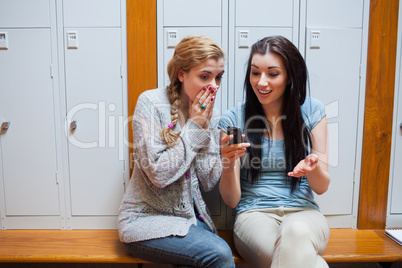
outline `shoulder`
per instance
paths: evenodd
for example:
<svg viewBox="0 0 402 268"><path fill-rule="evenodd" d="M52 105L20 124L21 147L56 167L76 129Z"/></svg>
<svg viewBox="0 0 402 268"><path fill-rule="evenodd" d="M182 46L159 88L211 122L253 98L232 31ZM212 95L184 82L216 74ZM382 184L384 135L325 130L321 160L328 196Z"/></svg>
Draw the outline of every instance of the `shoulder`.
<svg viewBox="0 0 402 268"><path fill-rule="evenodd" d="M307 123L310 129L314 128L317 123L326 115L325 108L324 104L319 100L311 97L306 97L305 101L301 107L301 110L304 121Z"/></svg>
<svg viewBox="0 0 402 268"><path fill-rule="evenodd" d="M165 88L157 88L155 89L150 89L143 92L140 95L137 102L154 103L152 104L165 103L169 103L168 96L167 98L167 93Z"/></svg>
<svg viewBox="0 0 402 268"><path fill-rule="evenodd" d="M324 104L319 100L315 98L311 97L306 97L305 101L302 105L301 108L302 112L306 114L310 114L316 112L317 110L321 110L323 109L325 110Z"/></svg>
<svg viewBox="0 0 402 268"><path fill-rule="evenodd" d="M135 108L134 114L134 118L144 117L151 118L161 117L164 113L170 115L170 104L167 96L166 89L162 88L163 89L153 89L142 92L138 98Z"/></svg>
<svg viewBox="0 0 402 268"><path fill-rule="evenodd" d="M244 105L238 105L236 106L231 108L226 111L222 114L222 116L231 117L235 117L244 115Z"/></svg>
<svg viewBox="0 0 402 268"><path fill-rule="evenodd" d="M230 126L235 126L243 128L244 114L244 105L238 105L224 112L220 118L219 124L218 127L226 132L227 127Z"/></svg>

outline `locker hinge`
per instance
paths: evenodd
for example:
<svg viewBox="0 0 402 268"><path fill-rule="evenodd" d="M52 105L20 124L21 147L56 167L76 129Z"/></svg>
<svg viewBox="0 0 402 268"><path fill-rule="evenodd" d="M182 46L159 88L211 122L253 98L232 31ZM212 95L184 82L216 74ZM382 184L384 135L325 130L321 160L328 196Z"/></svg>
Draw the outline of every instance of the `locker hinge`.
<svg viewBox="0 0 402 268"><path fill-rule="evenodd" d="M53 78L53 67L54 66L50 65L50 77Z"/></svg>
<svg viewBox="0 0 402 268"><path fill-rule="evenodd" d="M355 185L356 177L356 170L354 170L353 173L353 182Z"/></svg>
<svg viewBox="0 0 402 268"><path fill-rule="evenodd" d="M123 77L123 67L124 66L120 65L120 75L122 79Z"/></svg>
<svg viewBox="0 0 402 268"><path fill-rule="evenodd" d="M359 67L359 78L363 77L362 76L362 64L360 64Z"/></svg>
<svg viewBox="0 0 402 268"><path fill-rule="evenodd" d="M55 175L56 180L56 184L59 185L58 176L58 172L56 172Z"/></svg>

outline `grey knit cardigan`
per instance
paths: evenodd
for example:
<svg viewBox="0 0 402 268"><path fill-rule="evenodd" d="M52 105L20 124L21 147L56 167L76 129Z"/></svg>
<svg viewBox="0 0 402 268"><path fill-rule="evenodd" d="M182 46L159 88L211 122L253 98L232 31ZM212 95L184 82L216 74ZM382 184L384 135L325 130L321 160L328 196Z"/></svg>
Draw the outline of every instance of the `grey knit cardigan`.
<svg viewBox="0 0 402 268"><path fill-rule="evenodd" d="M218 121L220 117L212 116L208 130L203 129L196 123L189 119L182 128L177 124L173 130L181 132L177 145L169 148L161 138L160 131L171 123L170 113L171 107L167 96L166 89L154 89L143 92L138 99L133 119L134 163L133 174L127 186L120 208L118 223L119 236L121 241L127 243L171 236L185 236L192 224L197 224L194 207L198 210L205 223L215 232L215 227L200 191L200 185L205 192L213 189L220 179L222 168L220 157Z"/></svg>

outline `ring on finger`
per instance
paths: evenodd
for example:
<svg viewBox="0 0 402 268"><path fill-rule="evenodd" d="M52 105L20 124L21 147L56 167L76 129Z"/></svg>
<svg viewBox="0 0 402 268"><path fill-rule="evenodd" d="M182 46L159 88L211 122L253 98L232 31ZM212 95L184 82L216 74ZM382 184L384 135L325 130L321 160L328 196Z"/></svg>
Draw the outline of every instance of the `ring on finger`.
<svg viewBox="0 0 402 268"><path fill-rule="evenodd" d="M201 105L201 109L205 109L205 105L199 101L197 102Z"/></svg>

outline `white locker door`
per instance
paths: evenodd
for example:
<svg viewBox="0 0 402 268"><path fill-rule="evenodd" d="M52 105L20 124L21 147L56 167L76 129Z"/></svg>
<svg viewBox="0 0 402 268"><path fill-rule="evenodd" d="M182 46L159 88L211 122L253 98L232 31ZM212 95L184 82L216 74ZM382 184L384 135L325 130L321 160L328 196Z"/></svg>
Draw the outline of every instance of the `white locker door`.
<svg viewBox="0 0 402 268"><path fill-rule="evenodd" d="M50 29L0 29L0 32L5 32L8 40L8 49L0 49L0 125L5 122L10 122L9 128L1 131L0 136L0 176L3 189L4 200L0 200L1 206L5 206L5 216L59 215L59 191L56 178L57 164L55 130L55 116L51 70L51 42Z"/></svg>
<svg viewBox="0 0 402 268"><path fill-rule="evenodd" d="M329 215L351 214L353 205L354 172L355 168L356 144L358 118L360 73L362 34L362 29L341 29L307 28L306 58L311 84L311 95L323 102L326 107L329 131L329 172L331 176L331 182L328 192L321 196L316 197L322 213ZM312 31L320 31L319 48L310 48L310 36Z"/></svg>
<svg viewBox="0 0 402 268"><path fill-rule="evenodd" d="M400 192L402 188L402 135L402 85L400 81L399 88L399 92L395 95L396 99L398 96L398 102L397 107L393 108L397 110L396 119L395 133L394 148L393 171L391 171L392 179L391 195L390 204L390 214L398 214L402 216L402 195ZM399 227L402 227L402 221L399 222ZM396 228L395 224L392 226ZM400 74L400 80L402 77Z"/></svg>
<svg viewBox="0 0 402 268"><path fill-rule="evenodd" d="M293 21L297 15L293 13L294 4L294 0L283 0L279 1L275 0L254 0L251 2L248 0L235 0L236 9L235 13L236 19L236 26L247 26L254 27L252 26L271 27L286 27L288 28L293 26Z"/></svg>
<svg viewBox="0 0 402 268"><path fill-rule="evenodd" d="M391 153L391 160L389 182L388 200L386 224L386 228L402 228L402 196L400 192L402 188L402 110L402 59L401 55L402 49L402 9L402 5L399 5L399 11L398 36L396 73L395 80L396 80L394 98L394 112L392 148Z"/></svg>
<svg viewBox="0 0 402 268"><path fill-rule="evenodd" d="M75 216L90 215L109 216L118 214L118 209L124 189L123 176L124 164L121 145L124 138L120 136L118 124L122 117L123 97L121 71L121 28L75 28L65 30L66 41L68 32L75 32L78 41L77 48L70 49L65 43L65 58L67 113L66 125L68 137L71 202L71 214ZM72 122L76 123L74 129Z"/></svg>
<svg viewBox="0 0 402 268"><path fill-rule="evenodd" d="M292 42L292 37L293 33L292 28L272 28L264 27L266 28L258 27L235 27L235 45L234 49L235 53L234 65L235 70L234 79L235 86L234 87L234 103L229 103L229 108L230 108L244 102L245 100L244 87L244 83L248 60L250 52L251 47L254 43L263 38L268 36L277 35L281 35L287 38ZM239 42L239 35L245 32L248 33L248 46L240 45Z"/></svg>

